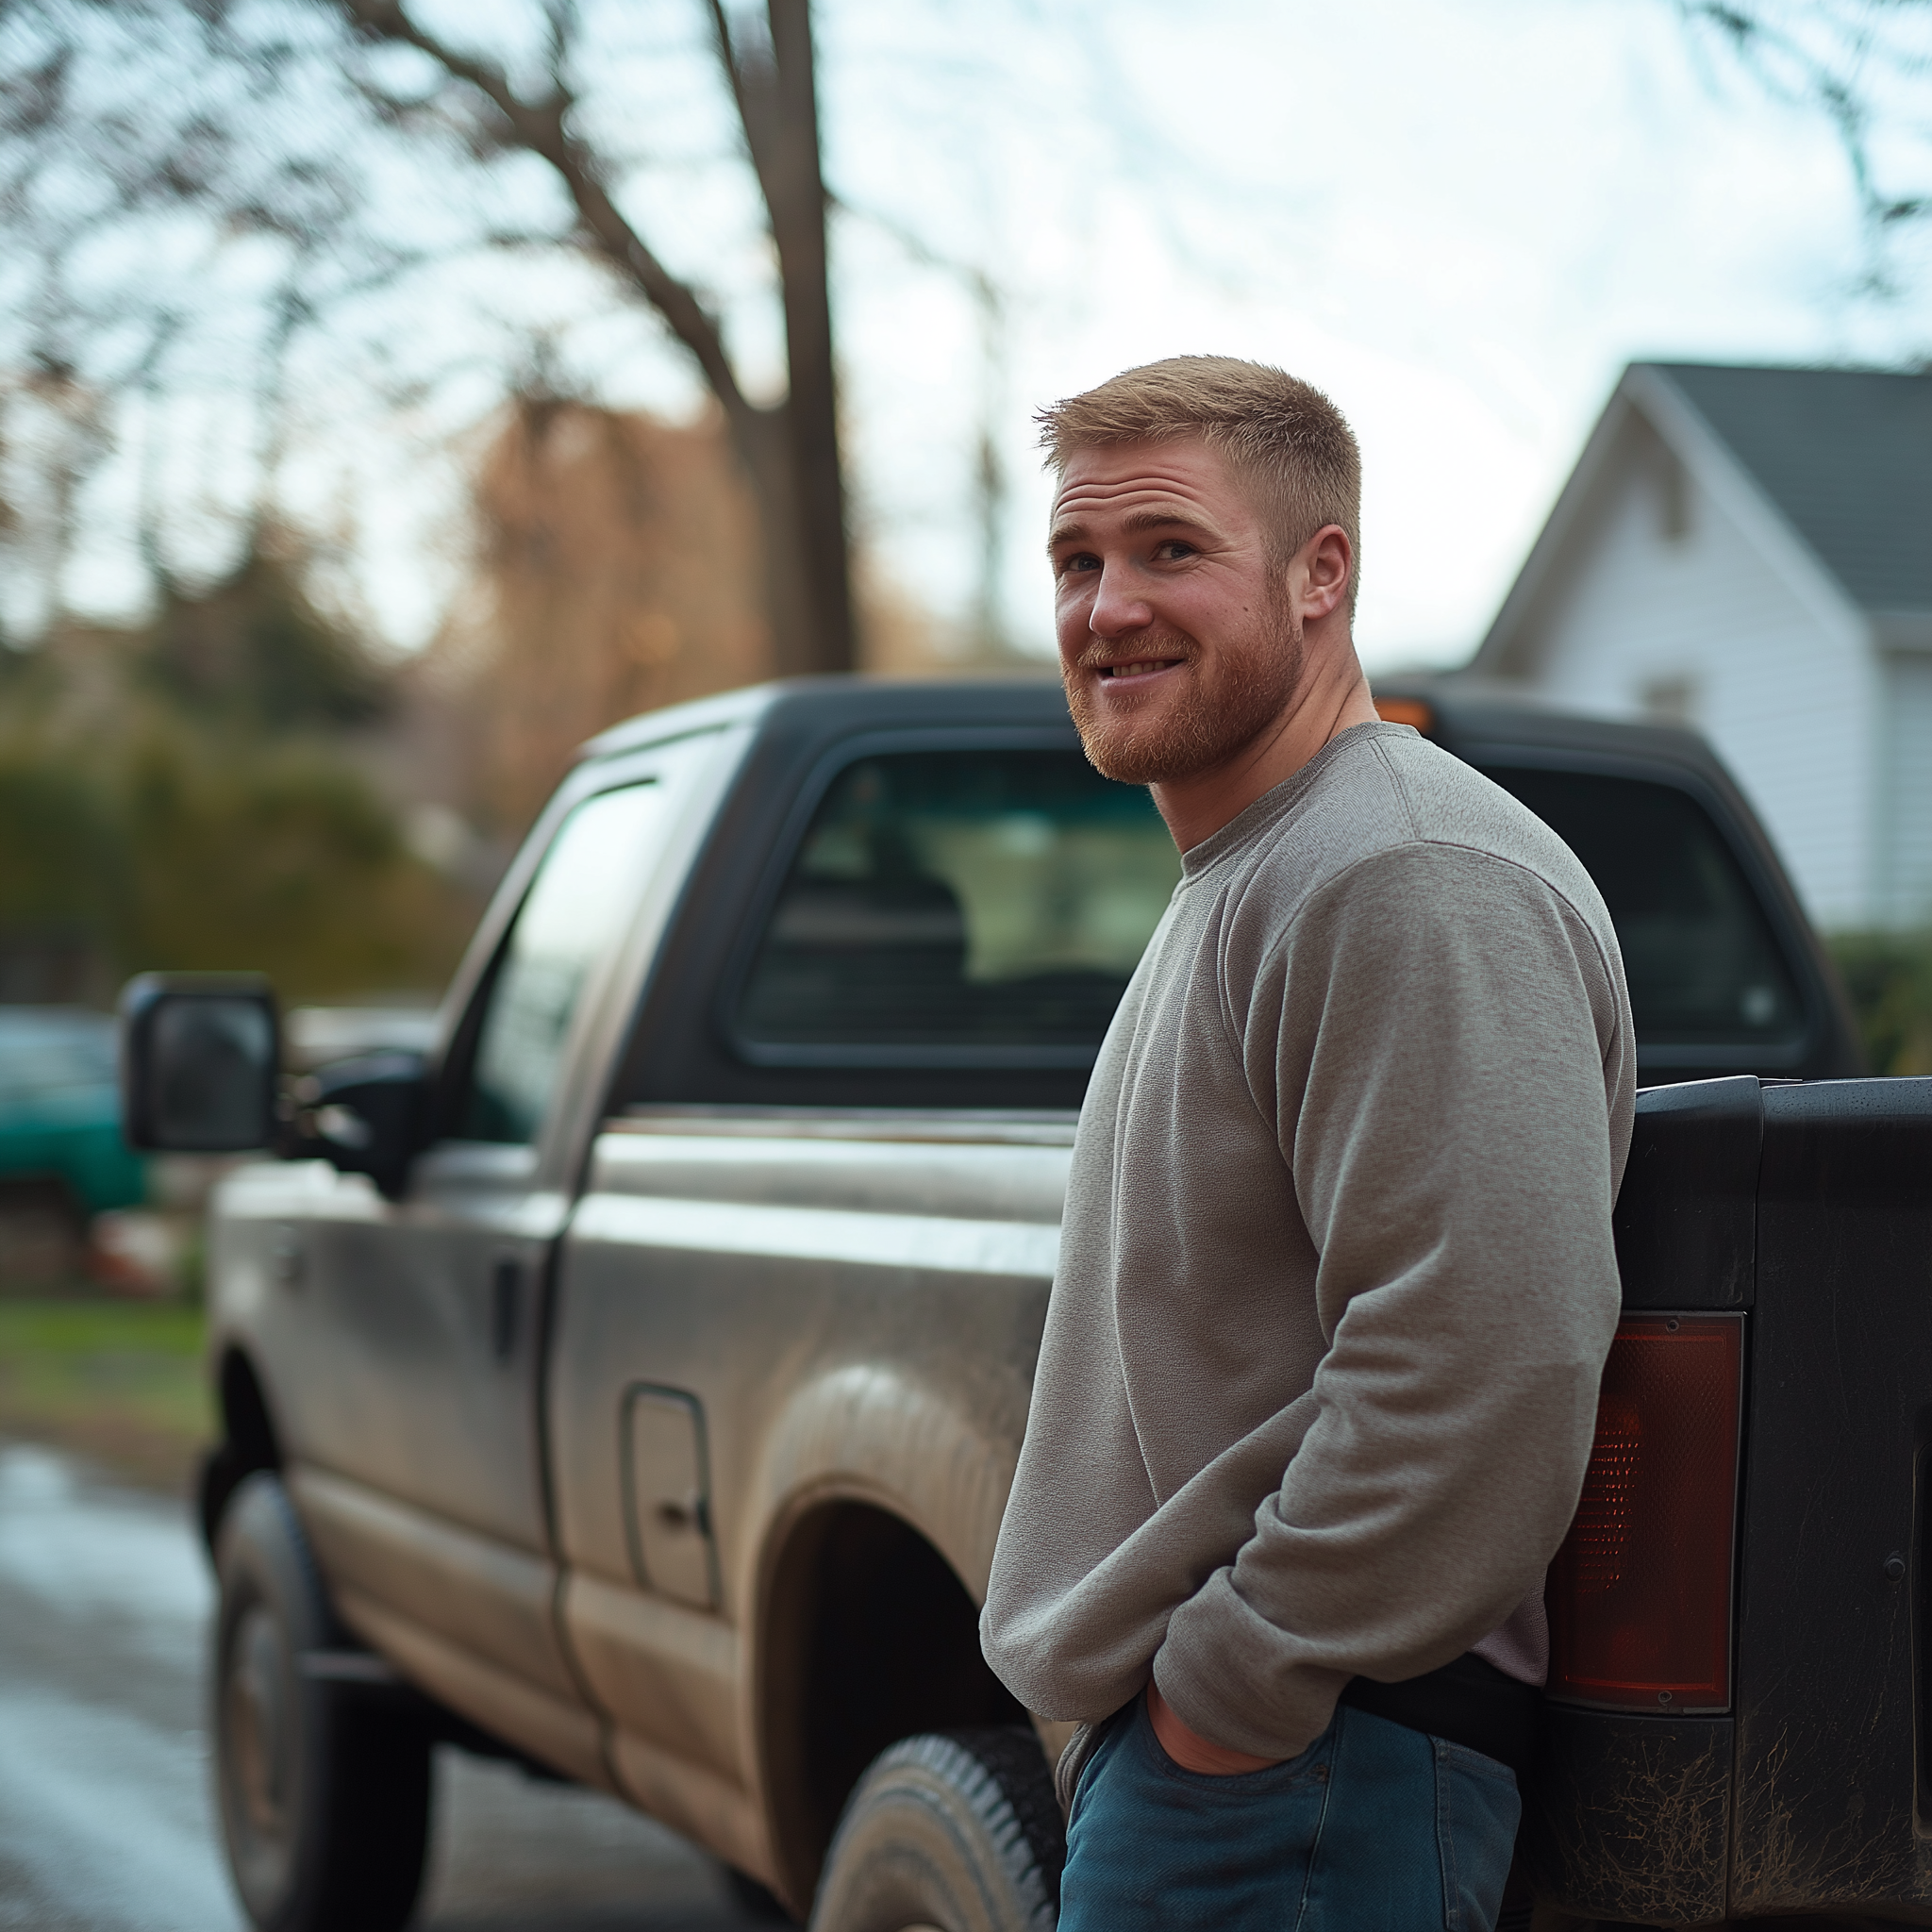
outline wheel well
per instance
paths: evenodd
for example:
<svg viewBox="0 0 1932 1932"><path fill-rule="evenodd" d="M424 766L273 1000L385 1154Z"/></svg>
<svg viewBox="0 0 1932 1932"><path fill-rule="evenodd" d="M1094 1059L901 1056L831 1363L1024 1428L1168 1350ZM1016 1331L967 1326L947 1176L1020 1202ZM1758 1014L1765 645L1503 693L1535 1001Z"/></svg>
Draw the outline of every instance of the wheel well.
<svg viewBox="0 0 1932 1932"><path fill-rule="evenodd" d="M219 1441L203 1461L198 1487L198 1501L203 1537L212 1554L223 1513L230 1495L245 1477L258 1470L279 1470L283 1457L259 1381L245 1354L231 1348L222 1359L215 1383L222 1428Z"/></svg>
<svg viewBox="0 0 1932 1932"><path fill-rule="evenodd" d="M918 1531L886 1510L841 1501L816 1510L797 1523L773 1568L766 1600L760 1706L775 1848L793 1905L808 1899L845 1800L866 1766L887 1744L910 1734L1027 1721L1024 1709L991 1672L980 1651L977 1607L949 1563Z"/></svg>

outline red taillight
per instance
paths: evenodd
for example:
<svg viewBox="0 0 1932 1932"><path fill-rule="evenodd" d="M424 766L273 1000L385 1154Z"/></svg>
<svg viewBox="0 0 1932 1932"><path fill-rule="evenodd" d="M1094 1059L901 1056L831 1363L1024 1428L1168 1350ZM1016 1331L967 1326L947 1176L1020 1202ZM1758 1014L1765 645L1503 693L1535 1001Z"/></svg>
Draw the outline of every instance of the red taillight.
<svg viewBox="0 0 1932 1932"><path fill-rule="evenodd" d="M1731 1590L1740 1395L1742 1317L1735 1314L1625 1317L1611 1345L1601 1386L1596 1438L1576 1516L1550 1574L1548 1591L1552 1648L1548 1692L1557 1699L1651 1711L1713 1709L1728 1705Z"/></svg>

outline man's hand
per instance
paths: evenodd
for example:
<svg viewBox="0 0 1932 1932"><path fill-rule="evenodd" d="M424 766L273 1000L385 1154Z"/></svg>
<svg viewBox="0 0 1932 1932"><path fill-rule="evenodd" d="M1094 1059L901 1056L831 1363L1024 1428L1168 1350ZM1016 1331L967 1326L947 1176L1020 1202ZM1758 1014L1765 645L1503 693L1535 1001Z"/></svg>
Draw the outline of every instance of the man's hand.
<svg viewBox="0 0 1932 1932"><path fill-rule="evenodd" d="M1280 1760L1253 1756L1217 1744L1191 1730L1166 1702L1150 1677L1146 1691L1149 1715L1158 1742L1169 1757L1181 1767L1194 1773L1210 1775L1233 1775L1265 1769Z"/></svg>

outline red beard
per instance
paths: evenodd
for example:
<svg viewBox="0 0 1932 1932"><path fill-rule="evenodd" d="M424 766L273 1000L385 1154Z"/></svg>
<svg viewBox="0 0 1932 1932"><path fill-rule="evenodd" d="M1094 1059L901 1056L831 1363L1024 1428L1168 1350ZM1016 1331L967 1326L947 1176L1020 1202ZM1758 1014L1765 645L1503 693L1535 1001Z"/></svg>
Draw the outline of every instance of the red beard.
<svg viewBox="0 0 1932 1932"><path fill-rule="evenodd" d="M1248 635L1224 641L1209 658L1185 633L1151 631L1126 644L1091 644L1064 680L1072 715L1091 763L1106 776L1125 783L1151 784L1184 780L1224 764L1254 742L1287 710L1303 675L1303 630L1291 612L1261 617ZM1156 691L1102 707L1091 675L1095 665L1128 652L1135 658L1181 657L1185 666L1168 676L1185 680L1174 695Z"/></svg>

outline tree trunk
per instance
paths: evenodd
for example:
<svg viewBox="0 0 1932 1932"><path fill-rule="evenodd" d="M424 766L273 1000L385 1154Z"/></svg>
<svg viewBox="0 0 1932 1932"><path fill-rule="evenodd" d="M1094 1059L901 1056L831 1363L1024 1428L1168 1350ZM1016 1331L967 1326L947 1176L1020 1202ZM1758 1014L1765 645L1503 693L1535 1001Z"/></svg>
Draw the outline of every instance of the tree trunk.
<svg viewBox="0 0 1932 1932"><path fill-rule="evenodd" d="M672 275L611 200L598 158L570 128L564 41L559 40L547 97L533 100L517 92L502 67L451 48L410 18L400 0L334 0L358 32L370 38L415 46L491 103L502 119L501 141L540 156L555 168L575 203L585 237L636 289L692 356L720 406L753 493L764 550L765 591L775 669L783 675L850 671L855 655L828 283L824 190L821 166L809 0L767 0L770 51L739 58L723 0L710 0L717 51L734 96L766 207L779 270L788 347L789 392L784 404L761 408L743 394L715 320L691 286Z"/></svg>
<svg viewBox="0 0 1932 1932"><path fill-rule="evenodd" d="M798 484L791 408L785 403L772 408L748 408L731 418L732 439L752 491L762 549L763 594L775 673L784 677L852 669L848 613L839 610L831 621L843 628L834 630L827 623L807 556L807 541L798 508Z"/></svg>
<svg viewBox="0 0 1932 1932"><path fill-rule="evenodd" d="M758 156L779 266L787 336L789 391L761 462L769 476L758 494L772 503L766 532L774 637L781 672L788 674L850 671L856 662L828 282L828 256L808 0L768 0L774 67L768 86L745 90L744 107L769 121L762 129L746 129Z"/></svg>

